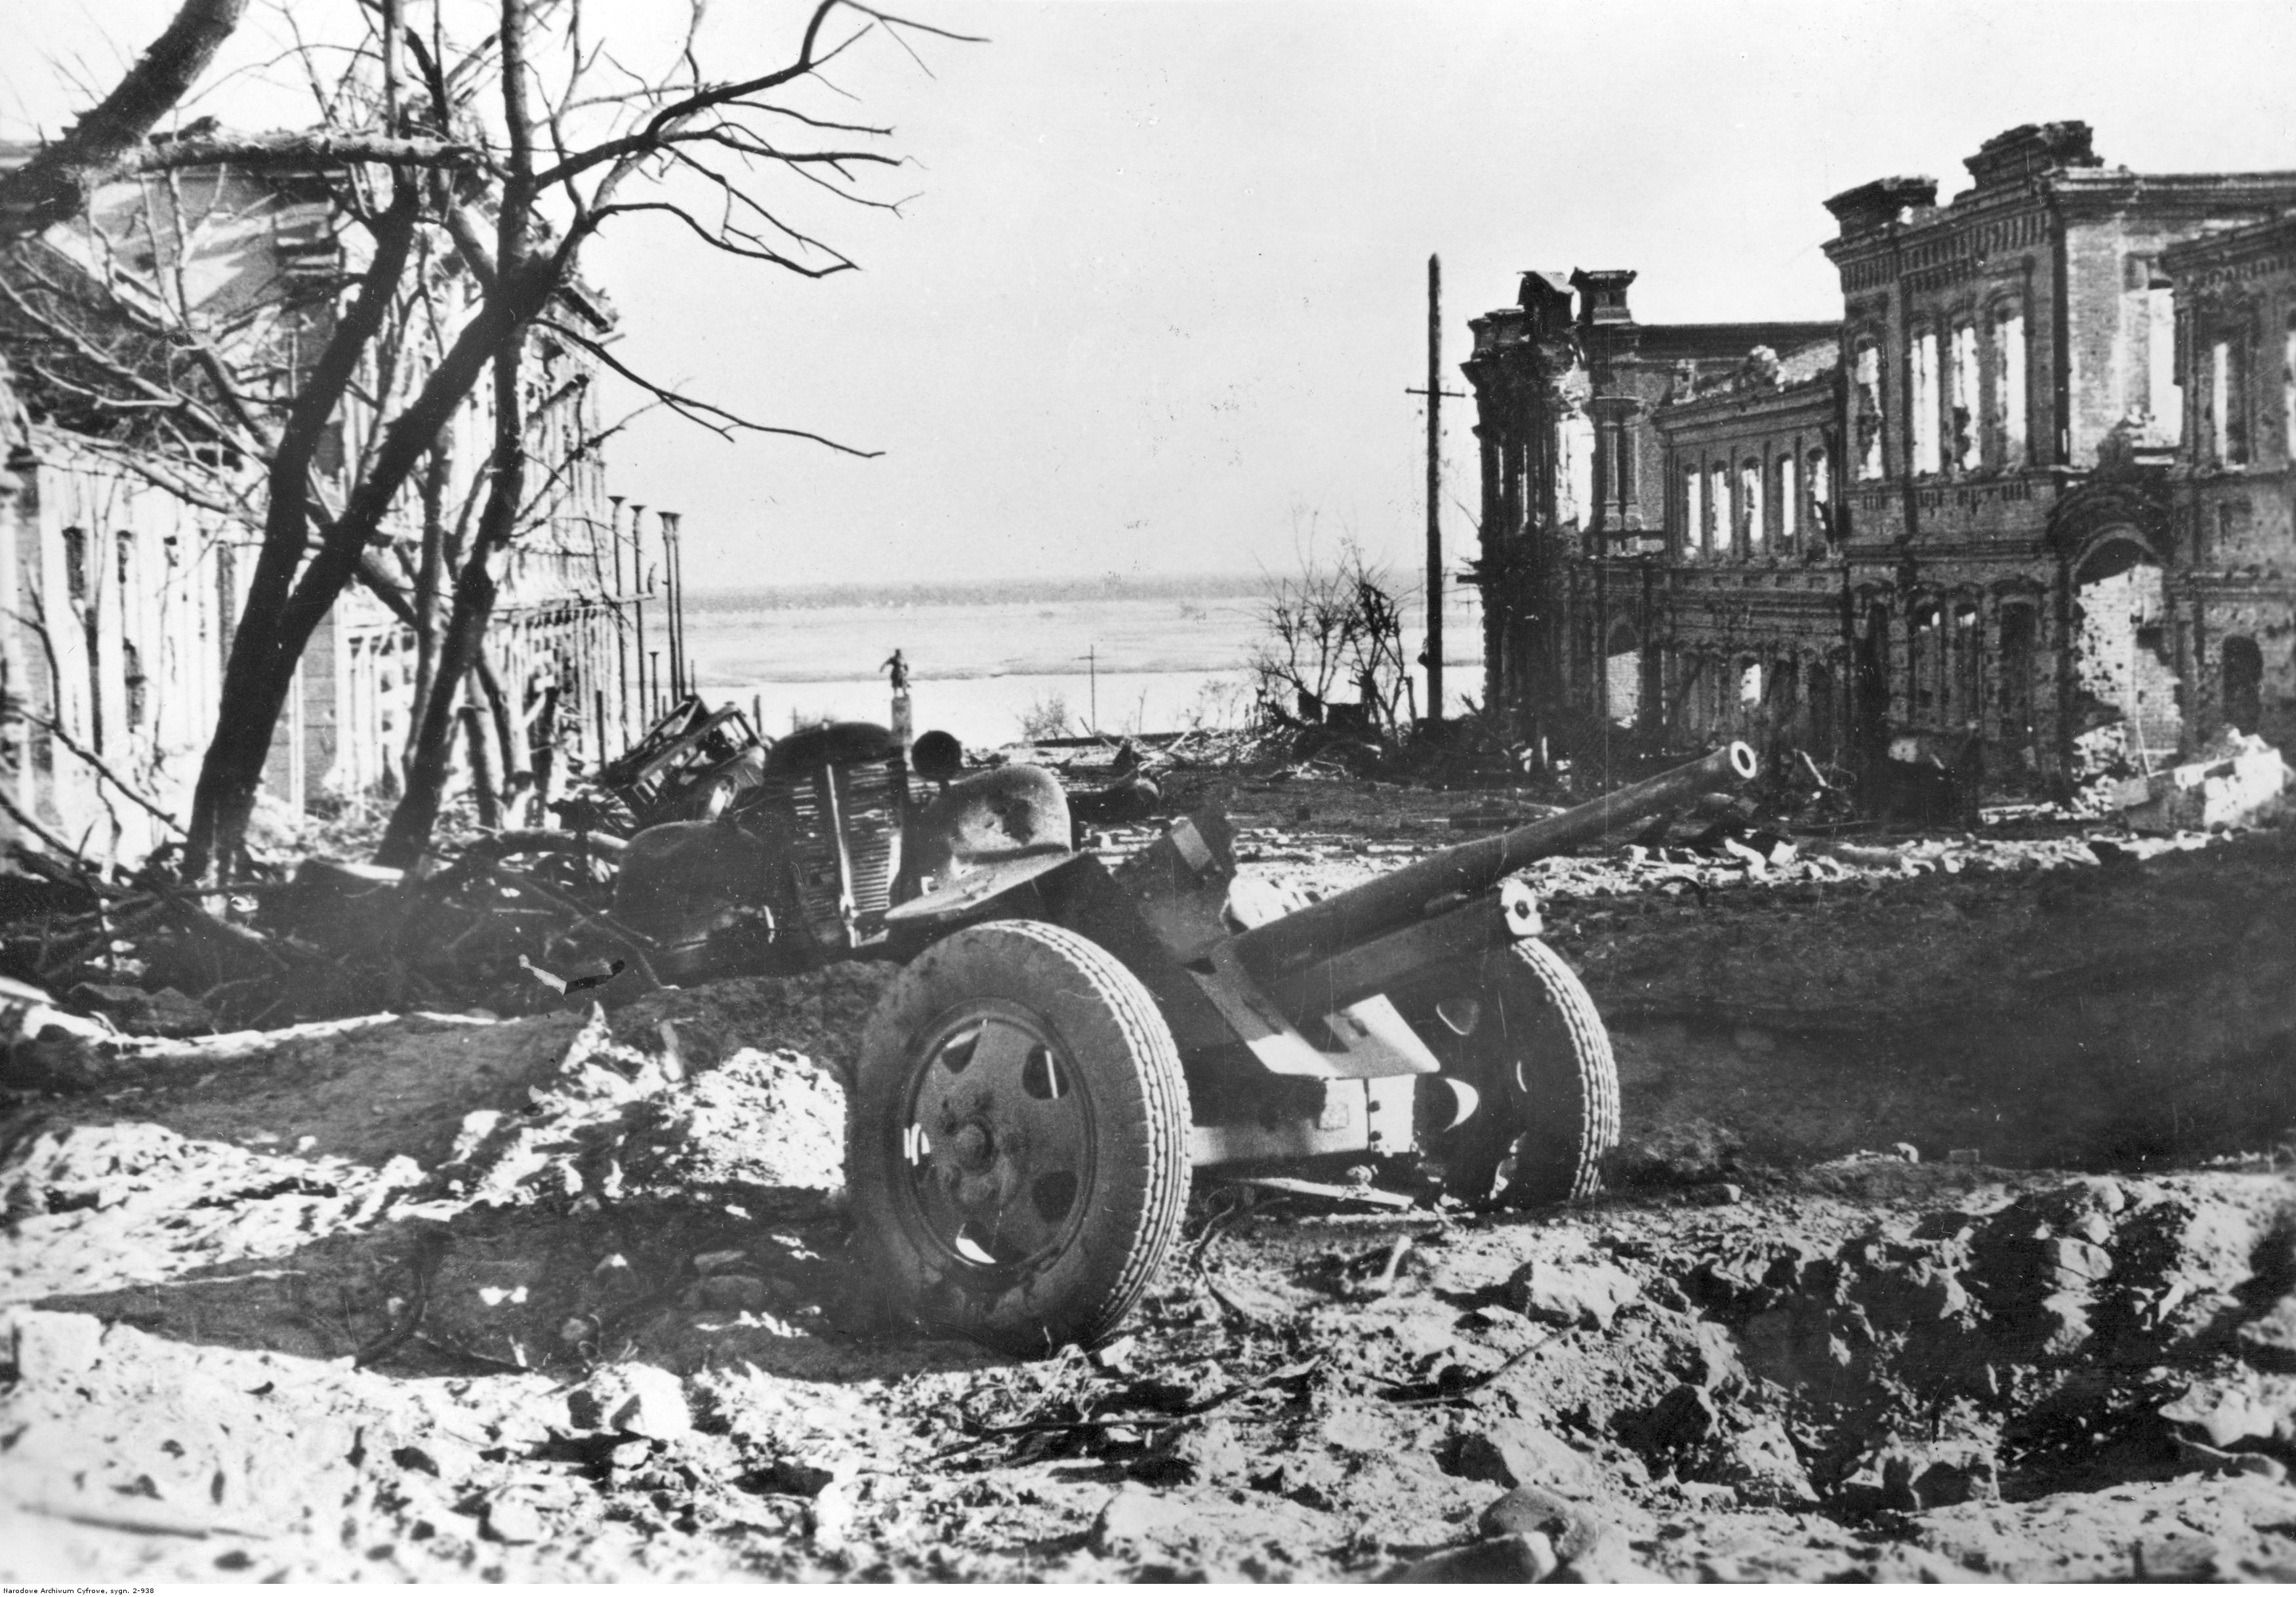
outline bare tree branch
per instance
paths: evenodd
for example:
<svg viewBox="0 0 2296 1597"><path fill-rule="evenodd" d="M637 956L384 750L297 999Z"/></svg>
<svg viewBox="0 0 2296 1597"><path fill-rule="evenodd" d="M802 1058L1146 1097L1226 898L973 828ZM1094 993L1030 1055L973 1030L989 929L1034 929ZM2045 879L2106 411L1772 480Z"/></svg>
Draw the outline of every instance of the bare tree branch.
<svg viewBox="0 0 2296 1597"><path fill-rule="evenodd" d="M226 138L182 139L151 146L119 160L95 176L105 177L219 167L237 167L252 170L322 170L366 164L458 171L476 169L485 163L484 152L468 144L432 138L392 136L380 134L316 134L302 131L281 131Z"/></svg>
<svg viewBox="0 0 2296 1597"><path fill-rule="evenodd" d="M663 387L633 371L600 343L554 322L541 320L537 322L572 341L629 381L655 397L674 412L730 439L737 430L804 438L857 458L879 458L883 451L859 449L808 430L755 423L709 402L694 399Z"/></svg>

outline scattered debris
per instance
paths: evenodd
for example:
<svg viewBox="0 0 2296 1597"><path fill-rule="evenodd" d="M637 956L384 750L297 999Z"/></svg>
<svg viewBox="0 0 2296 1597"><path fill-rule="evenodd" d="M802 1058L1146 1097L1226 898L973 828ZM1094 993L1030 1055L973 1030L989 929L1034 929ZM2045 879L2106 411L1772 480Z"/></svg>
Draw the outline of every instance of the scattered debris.
<svg viewBox="0 0 2296 1597"><path fill-rule="evenodd" d="M2114 790L2113 800L2126 823L2140 833L2161 834L2255 825L2281 815L2292 774L2279 750L2252 733L2228 731L2194 761L2121 782Z"/></svg>

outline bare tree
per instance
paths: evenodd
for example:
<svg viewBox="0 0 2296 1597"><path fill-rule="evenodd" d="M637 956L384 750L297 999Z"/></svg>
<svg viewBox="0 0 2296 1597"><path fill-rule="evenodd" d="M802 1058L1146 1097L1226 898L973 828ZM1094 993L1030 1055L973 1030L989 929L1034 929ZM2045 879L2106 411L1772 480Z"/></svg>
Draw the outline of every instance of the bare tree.
<svg viewBox="0 0 2296 1597"><path fill-rule="evenodd" d="M469 225L455 228L455 242L504 317L491 350L494 433L489 492L436 651L436 683L418 726L406 790L377 855L383 863L410 864L428 841L443 790L456 725L448 688L473 666L500 590L496 561L517 531L529 486L523 364L529 329L564 340L689 419L723 432L747 431L806 438L850 454L869 454L801 430L758 424L721 405L665 389L629 368L595 333L560 313L554 297L575 279L584 244L615 217L652 215L668 218L718 250L811 279L855 269L849 257L783 217L756 180L759 167L795 176L850 203L890 210L897 202L870 197L854 184L855 168L899 164L876 145L890 128L809 116L779 97L874 30L963 37L848 0L824 0L813 10L791 61L772 71L730 81L706 77L695 53L702 5L694 0L676 69L653 82L636 82L584 38L579 0L559 8L547 29L525 0L504 0L498 33L501 137L492 256ZM823 29L840 9L857 15L857 30L826 43ZM714 217L689 202L696 193L713 202ZM803 143L783 135L793 123Z"/></svg>
<svg viewBox="0 0 2296 1597"><path fill-rule="evenodd" d="M1300 569L1271 579L1260 612L1264 635L1249 661L1264 713L1280 720L1322 722L1339 701L1356 705L1367 727L1390 737L1399 733L1410 718L1404 708L1410 683L1404 650L1401 611L1385 569L1371 563L1353 537L1343 540L1338 562L1325 567L1316 561L1311 528L1300 540Z"/></svg>

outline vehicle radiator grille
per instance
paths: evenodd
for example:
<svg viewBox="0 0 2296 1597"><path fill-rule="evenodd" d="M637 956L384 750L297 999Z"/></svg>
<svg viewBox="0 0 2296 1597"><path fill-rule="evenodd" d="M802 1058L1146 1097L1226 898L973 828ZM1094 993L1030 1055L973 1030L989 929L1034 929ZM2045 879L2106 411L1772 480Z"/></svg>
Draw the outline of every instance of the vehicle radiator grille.
<svg viewBox="0 0 2296 1597"><path fill-rule="evenodd" d="M900 861L900 803L906 782L901 766L890 761L828 767L767 784L783 787L782 803L793 825L792 863L802 915L814 939L827 948L847 948L871 938L881 929ZM850 891L849 917L840 874L837 835L841 820Z"/></svg>

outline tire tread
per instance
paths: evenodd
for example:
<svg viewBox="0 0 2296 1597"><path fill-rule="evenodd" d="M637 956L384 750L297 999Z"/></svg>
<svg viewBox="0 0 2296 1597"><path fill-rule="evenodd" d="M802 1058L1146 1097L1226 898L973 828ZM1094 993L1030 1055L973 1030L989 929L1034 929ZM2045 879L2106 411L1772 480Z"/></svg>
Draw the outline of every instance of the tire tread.
<svg viewBox="0 0 2296 1597"><path fill-rule="evenodd" d="M1620 1142L1620 1102L1614 1056L1606 1028L1582 981L1560 954L1540 940L1531 939L1514 944L1512 953L1531 973L1547 1003L1559 1014L1570 1036L1570 1050L1585 1109L1566 1199L1572 1200L1591 1197L1600 1189L1602 1159Z"/></svg>

